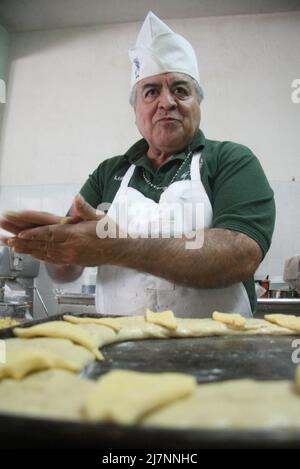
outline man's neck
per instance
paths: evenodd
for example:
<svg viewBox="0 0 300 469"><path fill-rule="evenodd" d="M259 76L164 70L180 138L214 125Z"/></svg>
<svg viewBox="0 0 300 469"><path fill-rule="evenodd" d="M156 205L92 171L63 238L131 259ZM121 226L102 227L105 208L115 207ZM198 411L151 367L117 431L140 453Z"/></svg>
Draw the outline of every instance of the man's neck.
<svg viewBox="0 0 300 469"><path fill-rule="evenodd" d="M172 152L154 152L149 149L147 155L152 164L155 169L157 169L165 163L169 158L173 156L174 153Z"/></svg>

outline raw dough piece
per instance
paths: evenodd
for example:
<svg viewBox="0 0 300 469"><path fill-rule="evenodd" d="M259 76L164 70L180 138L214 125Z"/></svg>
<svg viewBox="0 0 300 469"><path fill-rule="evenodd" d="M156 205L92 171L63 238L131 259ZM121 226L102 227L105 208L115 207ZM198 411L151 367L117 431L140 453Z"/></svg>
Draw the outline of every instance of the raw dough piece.
<svg viewBox="0 0 300 469"><path fill-rule="evenodd" d="M170 337L170 332L167 328L151 323L147 322L143 316L129 316L127 317L119 317L117 321L121 324L122 328L116 335L115 342L120 342L129 340L150 339L157 338L161 339Z"/></svg>
<svg viewBox="0 0 300 469"><path fill-rule="evenodd" d="M20 323L14 319L13 319L10 317L3 317L5 318L0 318L0 329L9 328L18 324Z"/></svg>
<svg viewBox="0 0 300 469"><path fill-rule="evenodd" d="M290 335L294 333L292 330L285 328L261 319L247 318L245 326L241 329L232 328L221 322L211 319L181 318L177 318L178 328L174 331L169 331L169 335L173 337L200 337L221 336L244 335Z"/></svg>
<svg viewBox="0 0 300 469"><path fill-rule="evenodd" d="M174 403L145 417L143 423L148 426L155 426L175 428L220 429L232 430L237 429L249 430L260 429L300 429L300 396L294 390L293 382L287 381L257 381L245 379L243 380L232 380L198 385L193 394Z"/></svg>
<svg viewBox="0 0 300 469"><path fill-rule="evenodd" d="M266 320L276 324L283 327L286 327L297 332L300 332L300 317L294 316L296 315L275 314L268 314L263 316Z"/></svg>
<svg viewBox="0 0 300 469"><path fill-rule="evenodd" d="M10 414L21 414L33 417L43 417L59 419L68 419L77 420L81 419L81 411L83 403L95 384L93 381L81 378L73 373L62 370L48 370L31 374L21 381L17 381L10 379L5 379L0 382L0 412Z"/></svg>
<svg viewBox="0 0 300 469"><path fill-rule="evenodd" d="M85 347L93 353L98 360L104 359L103 355L102 355L98 349L98 345L95 339L90 332L77 325L70 324L63 321L52 321L40 324L31 327L21 328L14 328L14 334L19 337L35 337L40 336L64 338L69 339L73 342L81 345Z"/></svg>
<svg viewBox="0 0 300 469"><path fill-rule="evenodd" d="M115 340L117 336L117 333L113 331L113 329L103 325L98 324L94 324L84 323L86 324L75 325L73 326L88 332L93 338L93 339L97 345L97 348L100 348L108 344L114 343Z"/></svg>
<svg viewBox="0 0 300 469"><path fill-rule="evenodd" d="M13 352L7 353L7 362L4 364L0 364L0 380L4 378L9 377L19 380L28 374L34 371L53 368L60 368L75 372L80 371L80 365L75 362L69 361L54 353L44 349L32 348L28 348L23 350L19 348Z"/></svg>
<svg viewBox="0 0 300 469"><path fill-rule="evenodd" d="M73 218L69 216L64 216L66 217L62 217L59 222L59 224L68 224L72 223L73 219Z"/></svg>
<svg viewBox="0 0 300 469"><path fill-rule="evenodd" d="M212 315L213 320L223 322L223 323L236 328L240 328L243 329L246 323L246 318L236 313L223 313L215 311L214 311Z"/></svg>
<svg viewBox="0 0 300 469"><path fill-rule="evenodd" d="M119 332L122 327L118 322L119 321L115 318L107 318L85 317L78 317L70 315L64 315L63 318L66 321L75 324L84 324L82 323L89 324L98 324L109 327L115 331L115 332Z"/></svg>
<svg viewBox="0 0 300 469"><path fill-rule="evenodd" d="M34 349L36 348L51 352L69 361L77 363L80 369L82 368L90 362L94 360L94 355L87 349L79 345L74 344L69 339L65 339L42 337L35 338L10 338L5 340L5 345L7 354L20 350Z"/></svg>
<svg viewBox="0 0 300 469"><path fill-rule="evenodd" d="M84 414L91 420L99 420L124 424L132 424L138 422L140 418L151 411L190 394L196 387L196 381L194 377L180 373L146 373L122 370L114 370L100 377L93 390L86 400L84 407Z"/></svg>
<svg viewBox="0 0 300 469"><path fill-rule="evenodd" d="M175 330L177 327L177 322L173 312L170 310L165 311L161 312L153 312L149 309L147 307L146 312L146 321L150 323L156 324L164 327L170 330Z"/></svg>

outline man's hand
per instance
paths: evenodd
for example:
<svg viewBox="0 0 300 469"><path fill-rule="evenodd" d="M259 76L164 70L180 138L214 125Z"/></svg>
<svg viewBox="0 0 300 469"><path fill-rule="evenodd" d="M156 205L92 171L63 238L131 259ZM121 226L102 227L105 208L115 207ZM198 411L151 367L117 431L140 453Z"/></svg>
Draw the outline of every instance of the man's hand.
<svg viewBox="0 0 300 469"><path fill-rule="evenodd" d="M13 211L7 211L2 214L0 218L0 227L9 232L17 236L21 231L32 228L40 226L58 224L64 218L47 212L31 211L21 211L17 212ZM8 238L2 237L3 241L4 241Z"/></svg>
<svg viewBox="0 0 300 469"><path fill-rule="evenodd" d="M33 211L6 212L0 220L0 227L12 233L16 237L1 237L1 240L17 252L29 254L38 259L45 261L49 275L56 281L63 282L72 281L80 276L85 265L98 265L92 253L96 236L96 223L104 214L96 210L85 201L81 195L76 195L70 211L71 217L61 217L50 213Z"/></svg>
<svg viewBox="0 0 300 469"><path fill-rule="evenodd" d="M64 224L67 218L46 212L29 210L24 211L5 211L0 217L0 227L9 232L17 236L22 231L33 228L42 226L60 224ZM104 214L98 211L97 211L85 201L83 197L79 193L75 198L70 211L71 216L68 221L70 223L77 223L84 220L95 220L100 218ZM3 237L1 239L5 242L7 238Z"/></svg>
<svg viewBox="0 0 300 469"><path fill-rule="evenodd" d="M8 240L8 244L17 252L28 254L40 260L58 265L74 264L84 266L97 266L101 257L100 253L99 244L96 232L97 220L93 221L85 221L75 224L59 224L29 229L21 232L15 237ZM97 257L95 255L97 248Z"/></svg>

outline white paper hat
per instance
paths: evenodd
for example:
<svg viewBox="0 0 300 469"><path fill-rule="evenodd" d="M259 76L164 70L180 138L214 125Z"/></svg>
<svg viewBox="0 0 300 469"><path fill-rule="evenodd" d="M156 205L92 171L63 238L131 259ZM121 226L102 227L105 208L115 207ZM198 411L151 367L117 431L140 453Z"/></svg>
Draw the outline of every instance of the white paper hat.
<svg viewBox="0 0 300 469"><path fill-rule="evenodd" d="M185 73L195 79L200 86L197 59L194 49L186 39L175 33L162 21L150 11L147 15L138 35L135 47L129 49L129 56L132 63L131 86L131 93L136 83L144 78L162 73L173 72Z"/></svg>

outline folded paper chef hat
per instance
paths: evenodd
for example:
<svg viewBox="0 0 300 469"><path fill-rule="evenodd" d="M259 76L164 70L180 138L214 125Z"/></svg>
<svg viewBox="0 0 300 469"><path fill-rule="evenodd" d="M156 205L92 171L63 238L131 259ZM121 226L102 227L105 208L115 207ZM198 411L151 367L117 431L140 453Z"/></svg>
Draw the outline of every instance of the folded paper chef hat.
<svg viewBox="0 0 300 469"><path fill-rule="evenodd" d="M186 39L175 33L162 21L150 11L147 15L145 20L138 35L135 47L129 49L129 56L132 63L131 88L131 94L136 83L144 78L163 73L172 72L178 72L187 74L196 80L200 88L197 59L194 49Z"/></svg>

